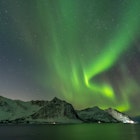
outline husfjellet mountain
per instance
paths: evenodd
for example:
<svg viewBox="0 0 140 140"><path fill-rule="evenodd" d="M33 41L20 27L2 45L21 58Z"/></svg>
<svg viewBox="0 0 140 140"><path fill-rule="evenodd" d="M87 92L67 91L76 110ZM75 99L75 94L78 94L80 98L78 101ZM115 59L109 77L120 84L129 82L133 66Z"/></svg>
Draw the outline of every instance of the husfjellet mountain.
<svg viewBox="0 0 140 140"><path fill-rule="evenodd" d="M55 97L55 98L50 101L39 100L26 102L18 100L13 100L0 96L0 123L3 124L20 124L18 123L42 124L71 123L116 123L120 122L125 123L135 123L130 117L118 111L111 108L107 109L108 110L103 110L96 106L92 108L88 108L83 110L75 110L72 105L66 102Z"/></svg>

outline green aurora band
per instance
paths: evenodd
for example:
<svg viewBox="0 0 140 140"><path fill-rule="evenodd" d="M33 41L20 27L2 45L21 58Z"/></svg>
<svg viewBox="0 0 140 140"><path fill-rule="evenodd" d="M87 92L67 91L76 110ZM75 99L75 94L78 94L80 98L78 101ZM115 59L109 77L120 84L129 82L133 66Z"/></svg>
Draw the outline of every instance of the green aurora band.
<svg viewBox="0 0 140 140"><path fill-rule="evenodd" d="M125 52L131 48L136 35L137 35L140 23L140 19L138 15L140 7L140 1L136 0L125 0L121 2L110 0L89 0L85 1L83 0L56 0L39 0L37 4L41 25L44 28L42 40L43 54L46 60L46 64L50 71L50 76L46 75L43 82L44 86L50 86L55 87L56 91L60 96L73 104L77 108L89 107L95 104L103 108L109 107L110 106L118 109L121 111L126 111L130 109L131 105L129 101L132 95L131 95L134 88L137 89L138 85L134 79L134 78L129 76L125 71L125 66L121 66L121 71L124 78L129 77L129 82L126 80L119 84L117 88L119 89L119 97L117 94L113 84L109 78L104 73L110 72L115 66ZM46 38L47 35L50 38Z"/></svg>

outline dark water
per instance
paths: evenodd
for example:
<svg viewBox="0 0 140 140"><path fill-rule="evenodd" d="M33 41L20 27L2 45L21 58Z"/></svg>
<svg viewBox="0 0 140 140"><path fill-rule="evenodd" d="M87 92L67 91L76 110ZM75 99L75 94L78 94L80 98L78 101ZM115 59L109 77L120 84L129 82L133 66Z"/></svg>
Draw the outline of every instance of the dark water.
<svg viewBox="0 0 140 140"><path fill-rule="evenodd" d="M140 140L140 125L136 124L137 125L119 124L80 124L76 125L30 125L10 126L0 126L0 140Z"/></svg>

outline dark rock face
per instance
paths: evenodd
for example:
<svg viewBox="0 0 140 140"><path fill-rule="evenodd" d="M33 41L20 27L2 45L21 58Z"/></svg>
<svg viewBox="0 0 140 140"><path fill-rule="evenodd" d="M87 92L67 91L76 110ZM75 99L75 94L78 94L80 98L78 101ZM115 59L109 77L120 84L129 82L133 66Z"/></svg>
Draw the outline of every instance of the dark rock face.
<svg viewBox="0 0 140 140"><path fill-rule="evenodd" d="M103 110L101 110L101 109L97 107L92 107L94 108L90 108L79 111L77 111L78 116L84 121L87 122L101 122L112 123L119 122L117 120L113 118L113 117Z"/></svg>
<svg viewBox="0 0 140 140"><path fill-rule="evenodd" d="M51 118L66 117L70 119L79 119L78 116L75 111L71 104L67 103L66 102L59 99L55 97L52 101L49 102L45 105L37 112L32 115L33 120L34 119L39 119L37 118L44 119Z"/></svg>
<svg viewBox="0 0 140 140"><path fill-rule="evenodd" d="M48 103L48 101L38 100L34 101L33 99L31 102L32 105L37 105L41 107L42 106L43 106Z"/></svg>
<svg viewBox="0 0 140 140"><path fill-rule="evenodd" d="M140 116L135 116L137 117L133 117L133 120L138 123L140 123Z"/></svg>

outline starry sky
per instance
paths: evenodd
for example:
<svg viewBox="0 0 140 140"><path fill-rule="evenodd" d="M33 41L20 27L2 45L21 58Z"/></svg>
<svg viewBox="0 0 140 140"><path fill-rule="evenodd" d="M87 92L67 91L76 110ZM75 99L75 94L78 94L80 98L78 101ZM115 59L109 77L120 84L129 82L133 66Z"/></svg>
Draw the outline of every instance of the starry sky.
<svg viewBox="0 0 140 140"><path fill-rule="evenodd" d="M112 107L129 113L133 115L140 115L139 107L140 91L140 37L140 0L68 0L0 0L0 94L8 98L25 100L40 99L50 100L55 96L71 103L77 109L89 107L96 105L102 108Z"/></svg>

